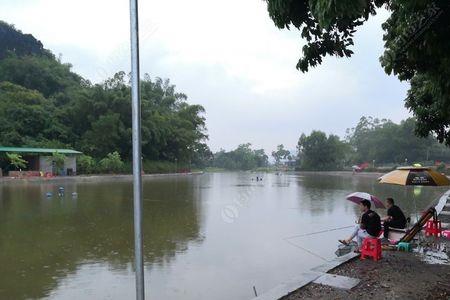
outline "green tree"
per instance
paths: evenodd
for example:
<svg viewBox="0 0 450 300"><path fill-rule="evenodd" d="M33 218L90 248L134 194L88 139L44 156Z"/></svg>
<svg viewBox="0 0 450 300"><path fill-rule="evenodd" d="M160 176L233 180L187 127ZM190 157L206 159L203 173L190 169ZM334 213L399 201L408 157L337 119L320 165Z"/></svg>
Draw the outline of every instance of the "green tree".
<svg viewBox="0 0 450 300"><path fill-rule="evenodd" d="M272 151L272 156L275 160L277 165L279 165L282 159L286 160L287 159L290 157L290 151L284 149L284 145L282 144L281 144L277 146L277 151Z"/></svg>
<svg viewBox="0 0 450 300"><path fill-rule="evenodd" d="M10 163L10 165L12 165L15 170L20 169L25 169L27 164L27 161L24 160L20 154L14 153L6 153L6 155Z"/></svg>
<svg viewBox="0 0 450 300"><path fill-rule="evenodd" d="M108 155L112 150L116 150L125 161L131 161L131 90L127 74L121 70L103 82L94 84L71 71L71 64L64 64L31 35L25 35L8 24L0 22L0 120L0 140L4 146L21 146L59 148L75 148L98 160ZM177 160L180 165L186 165L192 162L198 163L203 159L208 160L208 150L205 143L208 138L205 123L205 111L202 106L188 104L186 95L177 91L175 87L168 79L152 78L146 73L141 83L142 99L142 155L145 160L172 162Z"/></svg>
<svg viewBox="0 0 450 300"><path fill-rule="evenodd" d="M42 43L34 38L32 35L25 35L20 31L15 29L14 26L8 24L0 20L0 39L3 43L0 43L0 59L4 58L7 54L12 53L23 56L24 55L51 55L48 51L44 49Z"/></svg>
<svg viewBox="0 0 450 300"><path fill-rule="evenodd" d="M293 27L299 30L306 43L303 47L303 55L296 68L304 72L321 63L325 56L349 57L354 53L351 49L354 43L353 38L358 26L362 25L382 7L390 13L390 17L383 23L385 50L379 61L387 74L397 75L400 80L410 82L411 86L405 103L417 119L416 133L423 137L433 134L440 141L450 146L450 87L448 83L450 78L450 42L448 38L450 30L450 2L440 0L409 0L311 0L307 1L287 0L266 0L269 14L277 27L289 29Z"/></svg>
<svg viewBox="0 0 450 300"><path fill-rule="evenodd" d="M268 157L265 153L263 149L252 150L250 143L240 145L234 150L227 152L224 149L214 154L213 166L230 170L250 170L255 169L259 167L266 167L268 164Z"/></svg>
<svg viewBox="0 0 450 300"><path fill-rule="evenodd" d="M122 172L124 165L119 153L115 151L111 153L108 153L106 157L101 160L100 160L99 164L102 171L110 173L118 173Z"/></svg>
<svg viewBox="0 0 450 300"><path fill-rule="evenodd" d="M37 90L46 97L54 96L60 93L64 93L67 88L75 87L80 85L82 80L81 77L71 72L71 65L61 63L52 57L31 55L29 56L17 56L12 54L1 60L0 67L0 81L5 81L12 82L31 90Z"/></svg>
<svg viewBox="0 0 450 300"><path fill-rule="evenodd" d="M126 131L118 113L110 113L105 115L102 115L96 120L91 123L91 129L87 130L81 138L83 143L81 147L82 151L89 153L97 157L109 152L110 149L114 149L116 146L121 144L122 140L128 138Z"/></svg>
<svg viewBox="0 0 450 300"><path fill-rule="evenodd" d="M28 145L32 143L41 142L52 140L57 138L57 133L54 129L51 123L52 118L51 115L56 110L50 101L37 91L30 90L9 82L0 82L0 139L3 145L10 146L15 146ZM59 126L55 121L54 126Z"/></svg>
<svg viewBox="0 0 450 300"><path fill-rule="evenodd" d="M95 171L96 163L93 157L92 157L88 155L82 155L77 158L77 172L83 174L91 174Z"/></svg>
<svg viewBox="0 0 450 300"><path fill-rule="evenodd" d="M406 159L411 163L415 161L446 160L450 160L450 149L440 144L434 139L430 137L426 138L421 138L415 135L416 120L413 118L406 119L397 124L389 120L380 120L376 118L368 117L362 117L356 127L347 130L347 140L354 150L353 163L370 162L374 160L379 163L393 163L398 164L403 163Z"/></svg>
<svg viewBox="0 0 450 300"><path fill-rule="evenodd" d="M298 160L300 169L307 170L317 170L321 171L332 170L341 170L345 161L346 153L348 150L348 146L335 135L331 135L327 136L324 132L318 131L313 131L308 137L303 133L299 139L297 147L298 149Z"/></svg>
<svg viewBox="0 0 450 300"><path fill-rule="evenodd" d="M195 167L199 168L203 168L207 167L211 165L214 157L213 154L208 146L204 143L198 143L195 147L192 159L192 165Z"/></svg>
<svg viewBox="0 0 450 300"><path fill-rule="evenodd" d="M265 152L264 149L258 149L253 151L255 158L257 167L259 168L263 168L268 166L268 156Z"/></svg>

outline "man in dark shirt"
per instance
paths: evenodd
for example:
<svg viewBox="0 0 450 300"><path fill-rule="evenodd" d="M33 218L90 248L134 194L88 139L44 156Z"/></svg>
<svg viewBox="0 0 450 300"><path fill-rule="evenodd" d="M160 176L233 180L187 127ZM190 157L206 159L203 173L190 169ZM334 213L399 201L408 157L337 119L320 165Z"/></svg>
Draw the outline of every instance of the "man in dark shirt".
<svg viewBox="0 0 450 300"><path fill-rule="evenodd" d="M406 227L407 222L404 214L400 208L394 204L394 199L392 198L387 198L387 215L384 219L383 217L384 225L383 223L384 231L384 238L388 238L390 226L391 227L403 229Z"/></svg>
<svg viewBox="0 0 450 300"><path fill-rule="evenodd" d="M374 237L378 237L381 231L381 220L379 215L375 212L371 210L370 209L370 204L371 204L368 200L368 206L366 212L362 215L361 222L361 227L365 229L369 235L373 236Z"/></svg>
<svg viewBox="0 0 450 300"><path fill-rule="evenodd" d="M344 240L338 240L342 243L348 245L356 236L358 245L358 250L355 251L358 252L364 238L369 237L376 237L380 234L381 228L381 221L379 215L375 212L371 210L371 202L367 200L364 200L359 203L360 209L362 213L359 226L357 226L352 234L348 239Z"/></svg>

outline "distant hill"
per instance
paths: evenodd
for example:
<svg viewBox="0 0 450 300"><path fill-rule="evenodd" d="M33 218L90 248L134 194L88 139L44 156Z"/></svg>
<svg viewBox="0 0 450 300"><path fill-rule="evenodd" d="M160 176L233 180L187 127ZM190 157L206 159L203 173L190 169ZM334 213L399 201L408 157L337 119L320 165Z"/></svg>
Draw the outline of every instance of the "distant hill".
<svg viewBox="0 0 450 300"><path fill-rule="evenodd" d="M62 62L38 40L30 34L25 34L5 22L0 21L0 146L19 146L51 148L73 148L93 157L99 163L89 160L91 173L93 166L100 168L100 161L117 151L125 161L131 161L131 93L128 76L121 70L101 83L93 84L71 70L71 64ZM148 74L141 82L143 157L145 162L168 162L155 168L152 163L146 163L143 170L173 171L172 162L179 168L193 164L199 165L210 151L205 142L207 138L203 106L187 104L187 96L176 91L170 81L159 78L151 79ZM4 165L8 165L8 161L0 155L0 169ZM97 169L102 172L106 170Z"/></svg>
<svg viewBox="0 0 450 300"><path fill-rule="evenodd" d="M12 25L0 21L0 82L9 82L31 90L37 90L46 97L65 92L67 88L71 87L78 89L82 80L80 76L71 71L71 65L61 63L50 50L44 48L43 44L32 35L23 33Z"/></svg>
<svg viewBox="0 0 450 300"><path fill-rule="evenodd" d="M44 48L42 43L30 34L24 34L19 30L18 30L12 25L7 24L6 22L0 21L0 59L4 58L7 54L9 52L15 53L17 56L34 55L39 55L52 56L51 52L45 49Z"/></svg>

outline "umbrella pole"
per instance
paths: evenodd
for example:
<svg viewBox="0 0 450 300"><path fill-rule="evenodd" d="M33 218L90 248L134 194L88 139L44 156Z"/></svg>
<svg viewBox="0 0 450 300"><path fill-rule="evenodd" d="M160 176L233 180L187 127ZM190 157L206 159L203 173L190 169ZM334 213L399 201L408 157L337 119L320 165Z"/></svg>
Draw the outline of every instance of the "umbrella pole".
<svg viewBox="0 0 450 300"><path fill-rule="evenodd" d="M416 200L414 196L414 201L413 201L414 203L415 217L417 223L419 220L417 210Z"/></svg>
<svg viewBox="0 0 450 300"><path fill-rule="evenodd" d="M415 214L416 223L420 222L419 221L419 219L417 211L416 198L414 194L413 192L414 198L413 196L414 201L413 199ZM421 241L421 235L419 231L418 238L420 244Z"/></svg>

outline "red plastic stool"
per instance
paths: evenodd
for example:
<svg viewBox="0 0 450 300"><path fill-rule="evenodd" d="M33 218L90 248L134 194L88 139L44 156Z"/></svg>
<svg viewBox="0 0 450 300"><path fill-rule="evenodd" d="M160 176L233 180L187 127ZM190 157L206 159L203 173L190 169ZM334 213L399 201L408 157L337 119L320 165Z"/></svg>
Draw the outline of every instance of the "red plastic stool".
<svg viewBox="0 0 450 300"><path fill-rule="evenodd" d="M381 240L377 238L373 238L367 237L363 240L362 248L361 246L360 252L361 250L361 254L360 259L364 259L367 257L372 257L374 261L378 261L382 257L381 244Z"/></svg>
<svg viewBox="0 0 450 300"><path fill-rule="evenodd" d="M438 237L442 235L442 231L441 222L440 220L433 220L435 219L427 221L425 229L425 232L426 236L434 236Z"/></svg>

